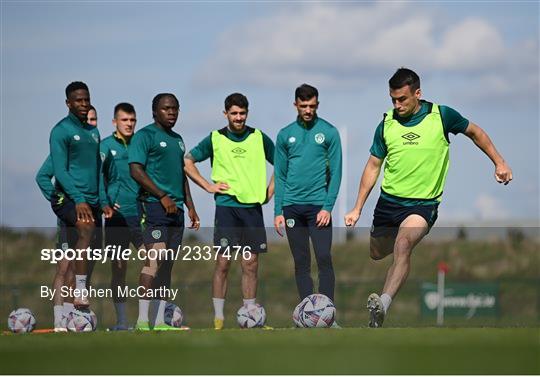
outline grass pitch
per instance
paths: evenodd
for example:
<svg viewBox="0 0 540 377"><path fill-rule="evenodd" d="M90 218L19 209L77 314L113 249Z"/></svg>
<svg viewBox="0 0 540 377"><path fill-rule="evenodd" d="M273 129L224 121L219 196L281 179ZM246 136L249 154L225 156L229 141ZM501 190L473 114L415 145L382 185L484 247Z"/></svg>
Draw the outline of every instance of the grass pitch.
<svg viewBox="0 0 540 377"><path fill-rule="evenodd" d="M0 336L0 373L5 374L540 374L540 328L396 328L371 329L363 328L346 328L342 329L278 329L271 331L230 329L221 331L207 330L196 330L173 333L100 332L80 334L32 334Z"/></svg>

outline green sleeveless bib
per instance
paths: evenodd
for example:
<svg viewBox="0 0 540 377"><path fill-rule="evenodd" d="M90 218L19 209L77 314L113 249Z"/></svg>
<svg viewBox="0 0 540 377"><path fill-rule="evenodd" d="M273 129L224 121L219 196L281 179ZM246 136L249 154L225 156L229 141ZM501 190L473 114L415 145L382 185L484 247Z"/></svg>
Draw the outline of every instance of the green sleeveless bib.
<svg viewBox="0 0 540 377"><path fill-rule="evenodd" d="M215 182L226 182L231 188L225 193L234 197L241 203L249 204L254 203L264 203L266 196L266 163L262 133L255 128L244 141L238 142L230 140L226 135L226 129L217 131L213 131L211 135L213 150L213 159L211 179Z"/></svg>
<svg viewBox="0 0 540 377"><path fill-rule="evenodd" d="M391 195L403 198L418 199L435 199L442 195L449 165L449 143L445 136L438 105L433 104L430 112L418 125L411 127L402 126L397 120L393 119L393 108L385 116L383 131L383 138L387 148L387 153L382 186L383 191Z"/></svg>

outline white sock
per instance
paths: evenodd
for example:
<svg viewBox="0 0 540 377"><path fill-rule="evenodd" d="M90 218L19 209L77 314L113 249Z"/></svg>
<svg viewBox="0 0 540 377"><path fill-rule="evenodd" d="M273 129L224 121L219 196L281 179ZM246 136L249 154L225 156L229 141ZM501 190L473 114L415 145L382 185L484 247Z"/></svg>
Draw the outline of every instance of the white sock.
<svg viewBox="0 0 540 377"><path fill-rule="evenodd" d="M164 315L165 307L167 302L164 300L160 300L156 316L155 325L153 326L157 326L165 323L164 320Z"/></svg>
<svg viewBox="0 0 540 377"><path fill-rule="evenodd" d="M139 299L139 311L138 318L137 322L145 322L149 321L148 313L149 311L150 300Z"/></svg>
<svg viewBox="0 0 540 377"><path fill-rule="evenodd" d="M214 298L212 299L213 303L215 315L215 318L220 319L224 319L224 305L225 299L223 298Z"/></svg>
<svg viewBox="0 0 540 377"><path fill-rule="evenodd" d="M127 325L126 310L126 303L124 302L114 302L117 318L117 324L123 326Z"/></svg>
<svg viewBox="0 0 540 377"><path fill-rule="evenodd" d="M245 305L251 305L249 304L254 305L256 303L256 299L254 298L252 299L243 299L244 306Z"/></svg>
<svg viewBox="0 0 540 377"><path fill-rule="evenodd" d="M388 310L392 301L392 300L391 296L385 293L383 293L380 297L383 304L383 309L384 307L385 315Z"/></svg>
<svg viewBox="0 0 540 377"><path fill-rule="evenodd" d="M66 317L74 310L74 306L73 303L65 302L63 304L63 313Z"/></svg>
<svg viewBox="0 0 540 377"><path fill-rule="evenodd" d="M86 289L86 285L87 275L75 275L76 285L76 289L83 291L82 290Z"/></svg>
<svg viewBox="0 0 540 377"><path fill-rule="evenodd" d="M61 325L62 321L63 313L64 313L64 309L63 305L54 305L54 309L53 307L54 313L54 326L56 327L60 327L56 325Z"/></svg>

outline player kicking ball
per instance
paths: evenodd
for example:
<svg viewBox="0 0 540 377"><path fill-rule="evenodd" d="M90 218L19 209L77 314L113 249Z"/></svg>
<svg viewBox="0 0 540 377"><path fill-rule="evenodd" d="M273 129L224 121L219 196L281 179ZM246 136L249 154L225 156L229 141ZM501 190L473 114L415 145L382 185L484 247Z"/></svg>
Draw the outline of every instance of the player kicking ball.
<svg viewBox="0 0 540 377"><path fill-rule="evenodd" d="M394 106L385 115L376 130L370 156L365 166L361 179L355 207L345 217L345 225L354 227L360 216L364 205L379 176L383 161L386 160L381 191L374 213L370 242L370 255L373 260L380 260L393 253L393 262L388 270L382 294L373 293L368 297L367 306L370 314L369 327L381 327L392 301L406 280L410 270L410 260L413 249L429 231L436 221L449 165L449 134L465 133L490 159L495 167L494 176L497 182L507 184L512 180L512 170L498 152L486 132L477 125L464 118L452 108L421 100L420 79L411 69L399 68L389 81L390 96Z"/></svg>

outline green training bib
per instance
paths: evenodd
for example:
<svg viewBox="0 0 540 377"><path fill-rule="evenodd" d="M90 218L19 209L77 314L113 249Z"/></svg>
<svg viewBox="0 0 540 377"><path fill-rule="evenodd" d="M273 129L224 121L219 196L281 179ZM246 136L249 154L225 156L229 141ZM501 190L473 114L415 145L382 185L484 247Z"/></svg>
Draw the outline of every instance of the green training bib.
<svg viewBox="0 0 540 377"><path fill-rule="evenodd" d="M383 138L388 150L384 171L384 177L382 185L383 192L402 198L419 199L435 199L442 195L449 165L449 143L444 134L444 129L438 105L431 103L432 107L429 113L418 125L411 127L402 126L393 116L394 112L392 108L385 116L383 131Z"/></svg>

